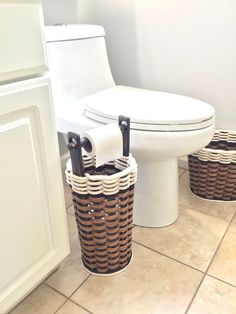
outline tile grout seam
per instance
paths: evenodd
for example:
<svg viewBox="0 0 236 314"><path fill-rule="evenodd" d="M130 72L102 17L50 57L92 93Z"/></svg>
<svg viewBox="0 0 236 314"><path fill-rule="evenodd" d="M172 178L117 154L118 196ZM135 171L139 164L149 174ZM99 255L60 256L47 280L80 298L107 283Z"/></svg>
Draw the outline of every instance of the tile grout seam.
<svg viewBox="0 0 236 314"><path fill-rule="evenodd" d="M70 299L74 293L76 293L79 289L91 276L89 273L88 276L80 283L78 287L74 289L72 293L70 294L68 298Z"/></svg>
<svg viewBox="0 0 236 314"><path fill-rule="evenodd" d="M230 219L231 220L228 220L224 218L211 214L208 213L195 208L189 206L181 203L178 204L181 206L187 208L191 210L196 211L204 215L208 215L207 216L216 218L222 220L220 221L228 222L226 223L231 224L232 220L234 217L236 213L236 208L235 211Z"/></svg>
<svg viewBox="0 0 236 314"><path fill-rule="evenodd" d="M68 300L70 301L76 305L79 306L83 309L90 314L95 314L89 310L81 305L75 301L71 299Z"/></svg>
<svg viewBox="0 0 236 314"><path fill-rule="evenodd" d="M192 269L201 273L204 274L204 271L198 269L190 265L186 264L183 262L178 260L163 253L156 250L141 243L134 240L131 241L147 249L152 251L165 257L171 260L181 264Z"/></svg>
<svg viewBox="0 0 236 314"><path fill-rule="evenodd" d="M71 204L67 206L68 205L65 206L67 211L73 204L73 200Z"/></svg>
<svg viewBox="0 0 236 314"><path fill-rule="evenodd" d="M186 169L180 168L178 169L183 169L184 170L183 173L178 176L179 180L188 170Z"/></svg>
<svg viewBox="0 0 236 314"><path fill-rule="evenodd" d="M230 227L232 222L236 216L236 212L231 219L225 231L219 244L216 249L214 254L205 272L203 277L198 286L189 304L185 312L185 314L187 314L192 305L193 302L196 297L199 290L204 280L208 274L207 274L210 267L220 247Z"/></svg>
<svg viewBox="0 0 236 314"><path fill-rule="evenodd" d="M53 312L53 314L57 313L58 310L62 308L62 305L63 307L68 300L68 297L62 293L58 290L53 287L52 287L46 282L44 282L44 286L45 285L52 290L58 294L59 294L65 298L64 302Z"/></svg>
<svg viewBox="0 0 236 314"><path fill-rule="evenodd" d="M68 302L68 299L67 299L52 313L55 314ZM50 288L51 288L51 287L50 286Z"/></svg>
<svg viewBox="0 0 236 314"><path fill-rule="evenodd" d="M67 299L69 297L67 296L55 288L51 286L51 285L46 282L44 282L42 283L51 289L55 292L59 294Z"/></svg>
<svg viewBox="0 0 236 314"><path fill-rule="evenodd" d="M236 216L236 212L235 212L228 224L228 225L225 231L219 244L216 249L215 253L210 262L207 268L206 273L207 273L213 261L213 260L217 253L227 233L229 229L232 225L232 223L234 219Z"/></svg>
<svg viewBox="0 0 236 314"><path fill-rule="evenodd" d="M207 275L207 276L212 277L212 278L217 280L234 288L236 288L236 285L233 284L219 278L218 278L215 276L208 274Z"/></svg>
<svg viewBox="0 0 236 314"><path fill-rule="evenodd" d="M75 302L71 299L70 299L73 294L82 286L91 275L89 273L88 276L82 281L83 282L79 284L79 286L74 289L72 293L68 296L67 296L61 292L57 289L53 287L49 284L47 282L43 282L43 284L44 284L57 293L66 298L65 302L62 303L57 309L54 313L54 314L57 313L57 312L68 300L71 301L85 310L89 313L91 313L90 311L79 304Z"/></svg>

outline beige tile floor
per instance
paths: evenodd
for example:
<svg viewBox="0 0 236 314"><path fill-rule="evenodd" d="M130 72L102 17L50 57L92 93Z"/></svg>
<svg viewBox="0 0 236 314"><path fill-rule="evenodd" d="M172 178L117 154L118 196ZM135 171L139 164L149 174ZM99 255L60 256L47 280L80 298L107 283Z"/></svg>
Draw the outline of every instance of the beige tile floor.
<svg viewBox="0 0 236 314"><path fill-rule="evenodd" d="M115 276L109 277L100 277L89 275L83 268L80 258L79 244L69 188L65 185L65 197L71 248L71 253L55 272L47 279L10 313L15 314L83 314L87 313L104 314L122 314L187 313L201 314L206 313L232 314L236 313L236 202L229 203L205 201L192 195L188 188L188 172L180 168L180 217L176 223L166 228L143 228L136 226L133 230L133 259L127 270Z"/></svg>

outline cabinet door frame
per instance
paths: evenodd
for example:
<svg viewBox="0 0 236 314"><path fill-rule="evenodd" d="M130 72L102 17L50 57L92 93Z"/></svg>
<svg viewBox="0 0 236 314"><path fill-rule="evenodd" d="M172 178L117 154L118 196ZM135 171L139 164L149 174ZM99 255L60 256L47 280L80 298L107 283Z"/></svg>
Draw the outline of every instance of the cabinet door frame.
<svg viewBox="0 0 236 314"><path fill-rule="evenodd" d="M47 254L38 260L26 270L25 270L9 282L0 293L0 313L4 313L8 311L13 307L31 291L55 269L59 264L69 253L69 245L64 197L63 183L61 174L60 159L54 119L54 112L51 99L50 82L46 76L25 81L8 84L0 86L0 136L6 129L4 122L10 120L8 124L14 128L14 122L16 127L28 119L36 122L37 125L32 125L32 129L35 129L36 136L32 135L32 141L37 141L36 146L40 146L40 153L34 156L40 161L35 163L40 167L36 168L41 170L39 163L42 163L44 180L45 187L44 194L46 201L45 209L50 217L49 232L54 241L48 240L50 243ZM0 213L4 221L4 210L11 211L11 203L7 204L2 204ZM1 254L4 254L4 247L1 247ZM11 125L11 116L18 117L13 119ZM11 181L8 181L9 189ZM29 118L32 114L33 119ZM42 97L36 97L42 94ZM39 177L42 174L38 173Z"/></svg>

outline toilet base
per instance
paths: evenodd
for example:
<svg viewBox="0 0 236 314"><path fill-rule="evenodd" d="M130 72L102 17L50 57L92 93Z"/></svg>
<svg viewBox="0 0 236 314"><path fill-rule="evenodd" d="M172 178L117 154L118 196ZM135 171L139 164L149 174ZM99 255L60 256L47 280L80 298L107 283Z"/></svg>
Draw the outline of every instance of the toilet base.
<svg viewBox="0 0 236 314"><path fill-rule="evenodd" d="M171 160L154 162L139 160L136 157L138 164L138 181L135 188L134 217L134 224L145 227L163 227L171 224L177 220L179 214L178 193L178 162L176 158Z"/></svg>

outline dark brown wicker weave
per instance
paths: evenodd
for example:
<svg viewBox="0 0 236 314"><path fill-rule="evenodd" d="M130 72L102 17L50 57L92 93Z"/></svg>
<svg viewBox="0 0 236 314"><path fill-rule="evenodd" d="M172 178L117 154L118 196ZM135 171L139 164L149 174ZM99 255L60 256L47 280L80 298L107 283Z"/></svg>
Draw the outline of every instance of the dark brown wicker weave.
<svg viewBox="0 0 236 314"><path fill-rule="evenodd" d="M121 270L128 265L131 259L132 252L131 248L132 238L132 223L133 209L134 183L124 190L120 189L118 193L107 195L101 193L96 195L86 194L81 194L74 191L72 186L73 201L80 242L82 254L82 260L86 269L93 273L102 274L111 274ZM115 173L122 177L122 170L115 167L115 165L108 164L106 167L99 167L99 169L90 168L89 170L91 177L101 175L111 175ZM67 171L67 183L71 183L70 171ZM135 175L133 170L133 177L130 182L135 182ZM95 183L99 181L92 181L92 187ZM127 174L123 177L126 178Z"/></svg>
<svg viewBox="0 0 236 314"><path fill-rule="evenodd" d="M73 192L73 200L81 247L83 264L91 271L97 273L111 273L120 270L129 264L131 258L132 224L133 197L134 193L134 186L131 186L129 189L108 197L104 195L94 196L89 195L85 196Z"/></svg>
<svg viewBox="0 0 236 314"><path fill-rule="evenodd" d="M212 142L207 147L202 149L198 152L189 156L188 158L189 162L190 182L190 188L193 193L203 198L214 200L218 200L231 201L236 200L236 132L232 131L215 131L215 133Z"/></svg>

